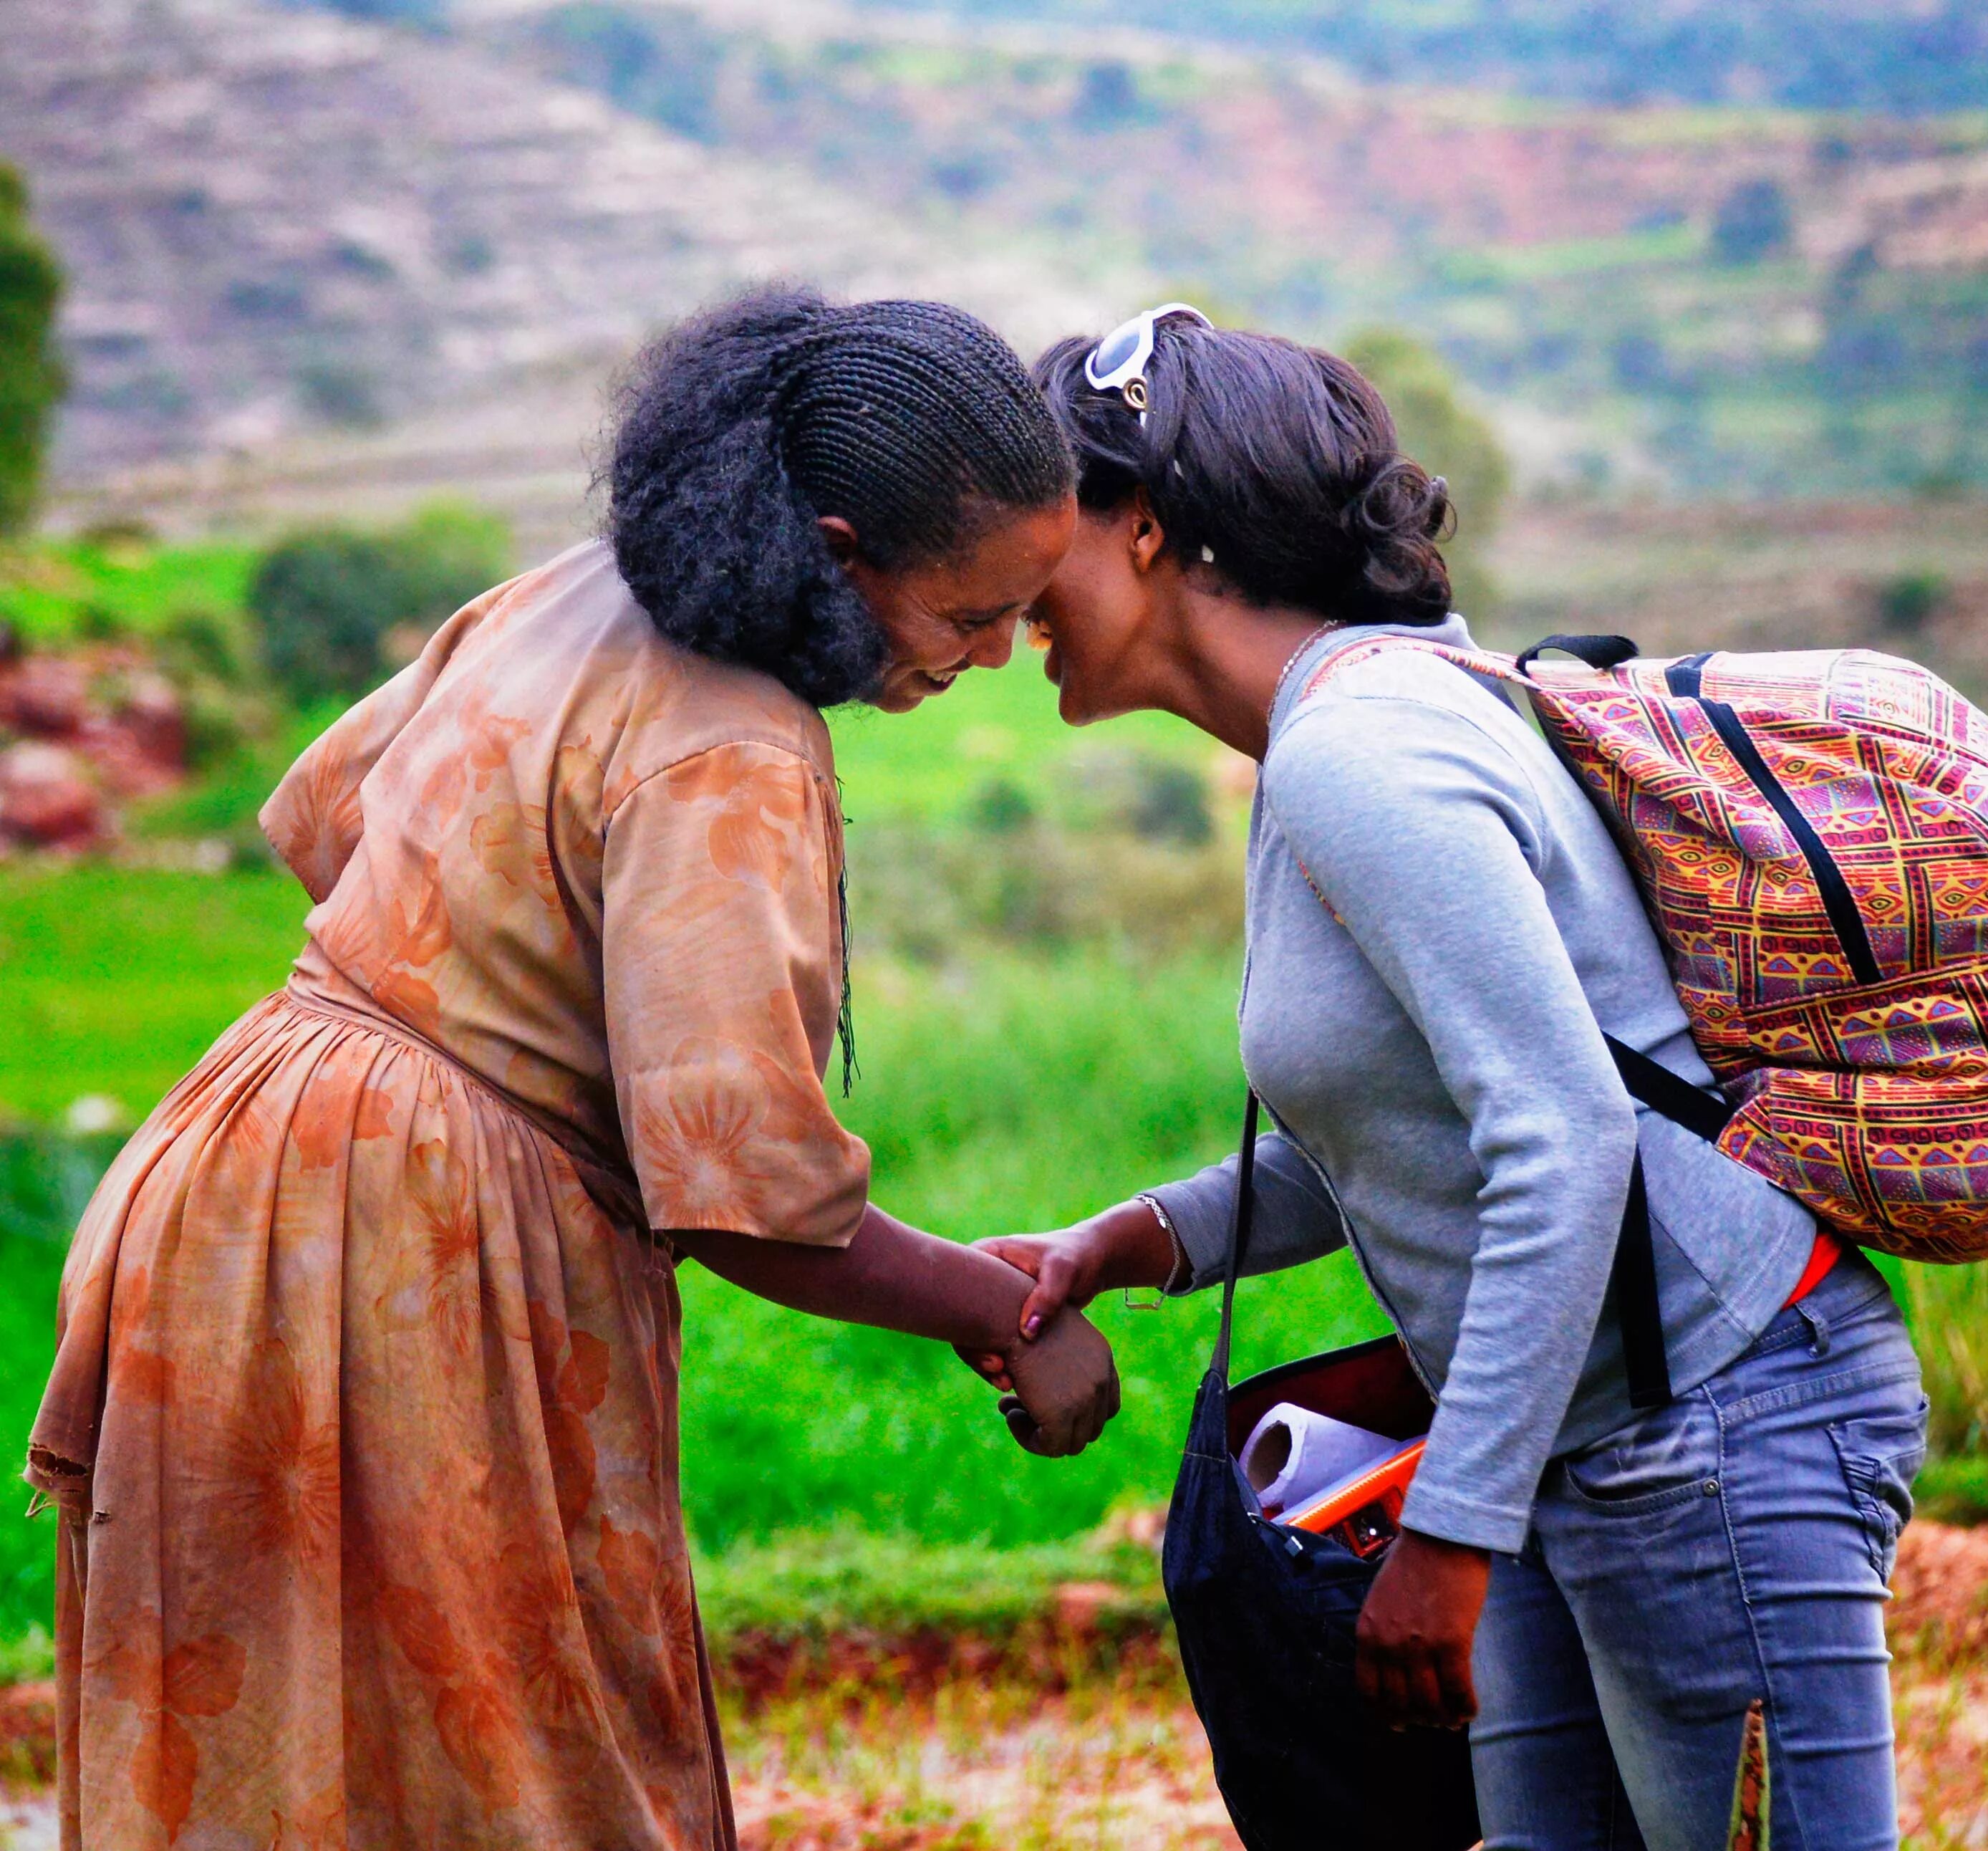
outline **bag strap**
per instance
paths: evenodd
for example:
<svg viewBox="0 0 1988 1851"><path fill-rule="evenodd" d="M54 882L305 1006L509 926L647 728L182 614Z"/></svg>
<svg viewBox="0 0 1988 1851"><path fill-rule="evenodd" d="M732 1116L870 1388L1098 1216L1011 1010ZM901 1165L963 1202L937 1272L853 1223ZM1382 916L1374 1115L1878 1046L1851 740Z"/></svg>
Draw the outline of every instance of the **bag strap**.
<svg viewBox="0 0 1988 1851"><path fill-rule="evenodd" d="M1625 1088L1635 1100L1709 1142L1717 1143L1737 1109L1722 1096L1710 1094L1671 1071L1653 1059L1604 1033L1604 1038Z"/></svg>
<svg viewBox="0 0 1988 1851"><path fill-rule="evenodd" d="M1663 1406L1673 1399L1660 1306L1643 1162L1639 1149L1634 1159L1611 1275L1623 1350L1624 1367L1631 1407L1638 1410Z"/></svg>
<svg viewBox="0 0 1988 1851"><path fill-rule="evenodd" d="M1595 671L1610 671L1640 654L1636 641L1624 636L1555 634L1530 647L1517 657L1512 665L1517 676L1524 678L1532 663L1547 650L1557 650L1572 655Z"/></svg>
<svg viewBox="0 0 1988 1851"><path fill-rule="evenodd" d="M1238 1159L1237 1187L1226 1260L1219 1333L1210 1368L1227 1382L1229 1362L1234 1299L1240 1269L1247 1250L1253 1220L1254 1197L1253 1169L1260 1108L1258 1096L1252 1088L1248 1094Z"/></svg>
<svg viewBox="0 0 1988 1851"><path fill-rule="evenodd" d="M1405 648L1442 658L1469 672L1522 686L1534 695L1549 692L1533 679L1530 672L1534 662L1546 651L1557 650L1575 657L1589 668L1601 672L1610 671L1638 656L1641 650L1634 640L1622 636L1557 634L1541 640L1515 658L1482 649L1465 649L1419 638L1391 634L1367 638L1331 652L1313 670L1303 692L1307 696L1338 673L1360 662L1392 650Z"/></svg>
<svg viewBox="0 0 1988 1851"><path fill-rule="evenodd" d="M1639 1151L1635 1159L1613 1274L1631 1407L1641 1409L1664 1405L1672 1398L1663 1340L1642 1160ZM1635 1100L1709 1142L1716 1143L1736 1110L1730 1103L1687 1081L1642 1053L1604 1034L1604 1038L1626 1089Z"/></svg>

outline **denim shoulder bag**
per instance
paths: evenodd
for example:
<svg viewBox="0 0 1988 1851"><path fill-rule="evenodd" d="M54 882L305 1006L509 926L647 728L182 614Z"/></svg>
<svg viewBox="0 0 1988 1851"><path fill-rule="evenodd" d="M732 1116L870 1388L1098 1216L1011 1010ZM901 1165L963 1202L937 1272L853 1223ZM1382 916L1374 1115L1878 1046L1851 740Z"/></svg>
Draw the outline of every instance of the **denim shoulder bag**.
<svg viewBox="0 0 1988 1851"><path fill-rule="evenodd" d="M1398 1494L1354 1510L1326 1531L1266 1519L1238 1463L1237 1450L1259 1416L1277 1403L1290 1403L1404 1441L1427 1432L1434 1408L1392 1336L1283 1365L1231 1388L1228 1378L1236 1283L1250 1234L1258 1101L1252 1093L1246 1108L1217 1345L1199 1391L1165 1533L1162 1573L1191 1694L1210 1741L1218 1784L1246 1851L1317 1851L1324 1844L1386 1843L1392 1851L1465 1851L1480 1838L1466 1737L1459 1732L1385 1730L1364 1711L1354 1687L1354 1633L1361 1606L1396 1531Z"/></svg>

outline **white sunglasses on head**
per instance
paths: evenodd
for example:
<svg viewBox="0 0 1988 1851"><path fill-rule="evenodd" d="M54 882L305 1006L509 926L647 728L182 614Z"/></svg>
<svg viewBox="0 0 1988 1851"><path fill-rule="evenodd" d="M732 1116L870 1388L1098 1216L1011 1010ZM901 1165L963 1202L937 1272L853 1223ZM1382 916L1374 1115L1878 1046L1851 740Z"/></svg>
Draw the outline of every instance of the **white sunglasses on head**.
<svg viewBox="0 0 1988 1851"><path fill-rule="evenodd" d="M1150 402L1145 374L1155 349L1158 324L1171 316L1185 316L1203 327L1213 327L1209 318L1192 305L1175 301L1141 313L1104 337L1086 358L1084 371L1088 384L1098 391L1118 391L1125 404L1138 413L1144 424Z"/></svg>

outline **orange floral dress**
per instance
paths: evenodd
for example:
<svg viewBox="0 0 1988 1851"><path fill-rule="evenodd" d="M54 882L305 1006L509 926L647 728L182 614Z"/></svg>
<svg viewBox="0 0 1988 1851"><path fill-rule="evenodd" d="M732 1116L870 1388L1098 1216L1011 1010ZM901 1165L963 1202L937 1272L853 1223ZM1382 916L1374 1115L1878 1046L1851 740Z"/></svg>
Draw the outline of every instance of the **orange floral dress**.
<svg viewBox="0 0 1988 1851"><path fill-rule="evenodd" d="M840 827L828 735L818 713L766 677L685 655L661 639L595 543L489 594L448 622L417 662L338 722L297 763L263 812L265 831L316 902L290 983L233 1026L134 1136L103 1183L78 1232L62 1288L57 1358L34 1435L29 1477L61 1505L56 1645L63 1845L298 1851L468 1846L565 1851L730 1847L735 1838L678 1496L679 1306L665 1230L712 1229L832 1246L851 1237L866 1202L868 1152L831 1115L822 1083L840 997Z"/></svg>

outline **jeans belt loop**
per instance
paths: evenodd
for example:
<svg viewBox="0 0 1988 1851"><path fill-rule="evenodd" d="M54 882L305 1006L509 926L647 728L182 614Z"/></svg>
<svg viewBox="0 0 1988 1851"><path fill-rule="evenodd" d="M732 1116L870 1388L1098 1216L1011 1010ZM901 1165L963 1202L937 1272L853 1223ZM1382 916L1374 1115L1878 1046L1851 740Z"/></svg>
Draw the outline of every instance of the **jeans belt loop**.
<svg viewBox="0 0 1988 1851"><path fill-rule="evenodd" d="M1827 1356L1831 1342L1831 1328L1827 1318L1804 1300L1797 1302L1794 1308L1808 1327L1811 1334L1810 1355L1818 1358Z"/></svg>

